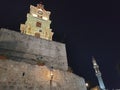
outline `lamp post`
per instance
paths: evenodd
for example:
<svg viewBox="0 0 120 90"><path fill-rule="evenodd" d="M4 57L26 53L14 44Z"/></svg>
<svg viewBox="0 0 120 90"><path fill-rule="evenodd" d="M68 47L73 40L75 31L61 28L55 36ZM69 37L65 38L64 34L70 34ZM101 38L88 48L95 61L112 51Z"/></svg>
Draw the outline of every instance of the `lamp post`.
<svg viewBox="0 0 120 90"><path fill-rule="evenodd" d="M85 83L87 90L89 90L90 86L89 88L89 83Z"/></svg>
<svg viewBox="0 0 120 90"><path fill-rule="evenodd" d="M88 85L90 84L86 83L86 87L90 86Z"/></svg>
<svg viewBox="0 0 120 90"><path fill-rule="evenodd" d="M52 90L52 83L54 75L53 71L53 67L51 67L50 72L50 90Z"/></svg>

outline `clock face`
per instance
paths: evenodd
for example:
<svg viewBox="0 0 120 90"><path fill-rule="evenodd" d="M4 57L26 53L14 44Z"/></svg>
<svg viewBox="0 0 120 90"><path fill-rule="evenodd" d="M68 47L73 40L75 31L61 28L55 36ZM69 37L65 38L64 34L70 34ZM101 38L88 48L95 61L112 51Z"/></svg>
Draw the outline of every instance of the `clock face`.
<svg viewBox="0 0 120 90"><path fill-rule="evenodd" d="M38 11L38 13L42 15L44 13L42 11Z"/></svg>

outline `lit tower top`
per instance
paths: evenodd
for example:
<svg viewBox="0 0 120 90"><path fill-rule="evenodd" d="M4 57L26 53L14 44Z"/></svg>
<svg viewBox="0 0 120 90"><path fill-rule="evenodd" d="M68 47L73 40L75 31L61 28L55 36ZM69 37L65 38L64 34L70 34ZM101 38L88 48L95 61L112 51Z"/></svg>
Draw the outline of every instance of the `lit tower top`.
<svg viewBox="0 0 120 90"><path fill-rule="evenodd" d="M95 70L95 71L99 84L101 90L105 90L105 86L103 82L103 80L101 76L101 71L100 73L99 67L94 57L92 57L92 60L93 66Z"/></svg>
<svg viewBox="0 0 120 90"><path fill-rule="evenodd" d="M25 23L26 24L21 24L20 28L21 32L22 33L34 36L40 38L46 39L48 40L52 40L53 33L51 28L50 30L50 28L51 20L49 19L50 15L50 11L46 11L44 8L44 5L40 4L36 4L38 5L36 7L32 5L30 5L30 13L27 14L27 19Z"/></svg>

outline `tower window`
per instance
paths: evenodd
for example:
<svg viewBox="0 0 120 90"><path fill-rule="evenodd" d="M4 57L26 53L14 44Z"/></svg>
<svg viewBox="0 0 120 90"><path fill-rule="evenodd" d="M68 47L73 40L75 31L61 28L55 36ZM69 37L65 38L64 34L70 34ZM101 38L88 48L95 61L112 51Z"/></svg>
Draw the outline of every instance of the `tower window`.
<svg viewBox="0 0 120 90"><path fill-rule="evenodd" d="M37 22L36 25L37 27L41 27L41 23L39 22Z"/></svg>
<svg viewBox="0 0 120 90"><path fill-rule="evenodd" d="M42 30L39 30L39 32L42 32Z"/></svg>

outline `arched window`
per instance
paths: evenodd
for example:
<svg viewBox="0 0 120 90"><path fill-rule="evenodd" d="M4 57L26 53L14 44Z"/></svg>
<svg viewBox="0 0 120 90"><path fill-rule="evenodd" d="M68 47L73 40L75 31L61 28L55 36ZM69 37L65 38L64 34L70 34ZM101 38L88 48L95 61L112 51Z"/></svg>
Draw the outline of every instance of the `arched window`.
<svg viewBox="0 0 120 90"><path fill-rule="evenodd" d="M35 37L40 38L40 33L35 33Z"/></svg>
<svg viewBox="0 0 120 90"><path fill-rule="evenodd" d="M39 22L37 22L36 25L37 27L41 27L41 23Z"/></svg>

